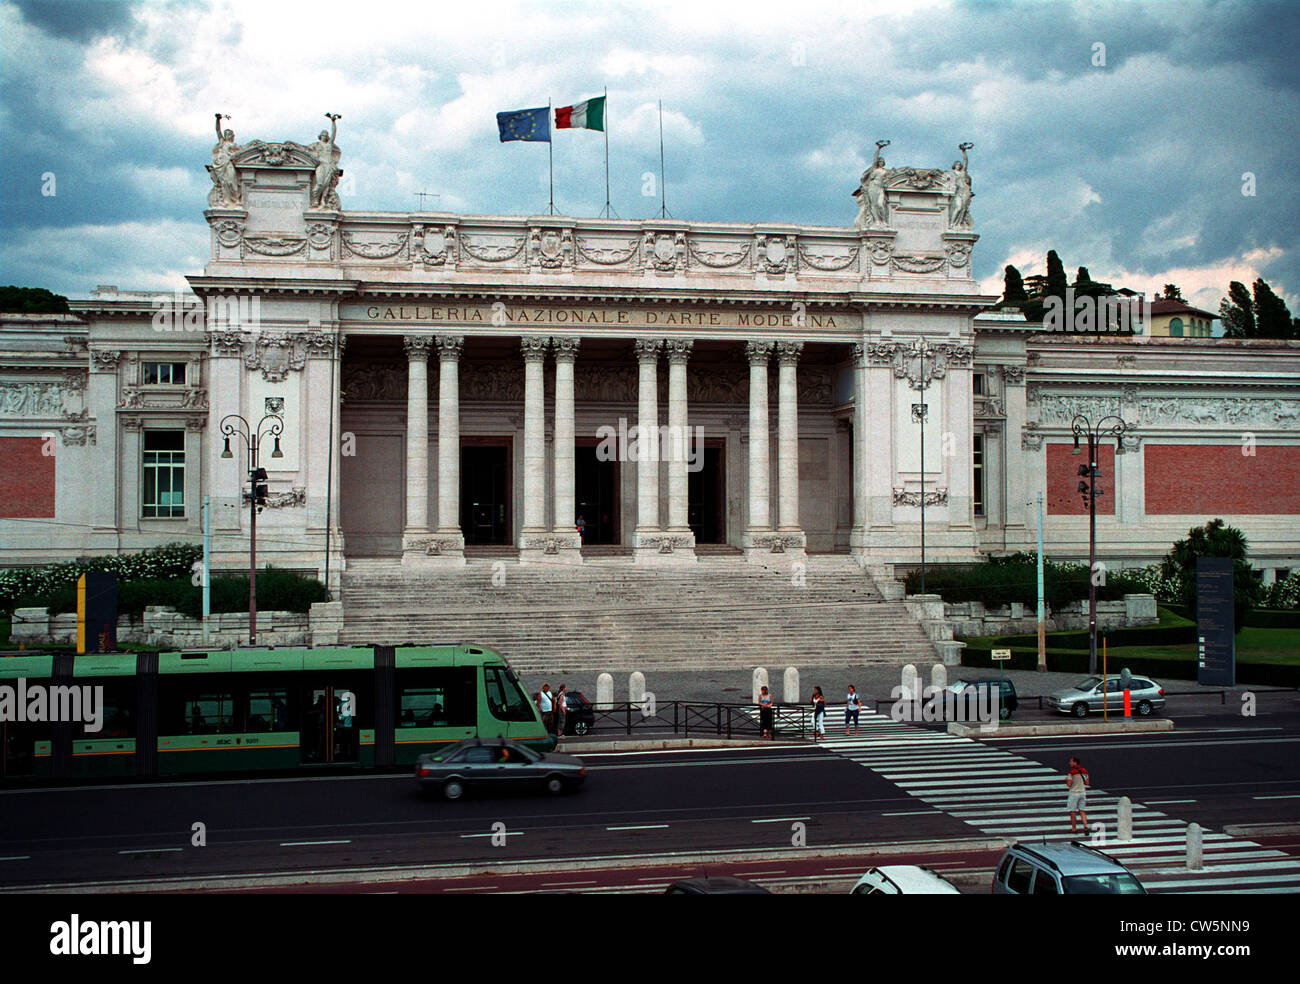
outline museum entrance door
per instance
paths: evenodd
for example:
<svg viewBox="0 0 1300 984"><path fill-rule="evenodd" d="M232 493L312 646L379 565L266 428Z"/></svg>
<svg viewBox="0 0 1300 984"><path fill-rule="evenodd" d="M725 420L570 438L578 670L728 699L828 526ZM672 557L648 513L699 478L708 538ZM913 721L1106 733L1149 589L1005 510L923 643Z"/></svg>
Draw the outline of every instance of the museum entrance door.
<svg viewBox="0 0 1300 984"><path fill-rule="evenodd" d="M510 490L510 445L503 443L490 443L463 444L461 451L461 529L467 545L499 544L504 545L511 543Z"/></svg>
<svg viewBox="0 0 1300 984"><path fill-rule="evenodd" d="M575 517L583 529L583 545L618 545L621 541L619 526L619 463L615 461L602 461L597 458L597 444L578 444L575 450Z"/></svg>
<svg viewBox="0 0 1300 984"><path fill-rule="evenodd" d="M688 470L688 523L695 536L696 544L721 544L726 542L725 449L720 442L716 444L708 443L701 451L703 460L688 467L699 466L699 470Z"/></svg>

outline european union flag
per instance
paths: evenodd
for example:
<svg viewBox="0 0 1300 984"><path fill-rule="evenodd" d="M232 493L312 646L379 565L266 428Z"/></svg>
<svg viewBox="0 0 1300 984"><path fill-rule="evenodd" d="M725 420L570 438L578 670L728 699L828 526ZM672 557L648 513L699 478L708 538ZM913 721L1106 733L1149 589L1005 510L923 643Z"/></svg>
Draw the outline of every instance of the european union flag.
<svg viewBox="0 0 1300 984"><path fill-rule="evenodd" d="M537 108L497 113L500 142L514 141L550 142L549 107Z"/></svg>

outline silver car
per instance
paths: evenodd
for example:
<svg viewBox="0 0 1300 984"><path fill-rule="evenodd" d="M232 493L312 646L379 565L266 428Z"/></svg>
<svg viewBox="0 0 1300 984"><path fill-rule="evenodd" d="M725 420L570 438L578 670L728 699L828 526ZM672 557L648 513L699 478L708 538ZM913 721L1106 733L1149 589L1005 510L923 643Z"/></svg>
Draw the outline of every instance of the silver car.
<svg viewBox="0 0 1300 984"><path fill-rule="evenodd" d="M1062 713L1072 714L1080 719L1091 713L1101 713L1104 706L1108 714L1123 714L1124 694L1122 679L1117 676L1090 676L1071 687L1045 697L1047 707ZM1130 683L1130 700L1133 713L1138 716L1147 716L1165 706L1164 689L1156 682L1144 677L1132 676Z"/></svg>

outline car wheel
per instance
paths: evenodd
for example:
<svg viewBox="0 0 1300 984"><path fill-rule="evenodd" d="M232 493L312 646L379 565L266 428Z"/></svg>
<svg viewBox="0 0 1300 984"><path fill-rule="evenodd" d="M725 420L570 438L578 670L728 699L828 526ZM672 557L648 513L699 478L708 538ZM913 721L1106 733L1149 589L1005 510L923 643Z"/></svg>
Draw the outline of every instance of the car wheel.
<svg viewBox="0 0 1300 984"><path fill-rule="evenodd" d="M1152 710L1152 706L1150 702L1146 700L1143 700L1138 703L1137 708L1138 714L1141 716L1149 716Z"/></svg>
<svg viewBox="0 0 1300 984"><path fill-rule="evenodd" d="M1079 701L1072 706L1071 711L1074 716L1080 718L1085 718L1089 712L1089 707L1085 702Z"/></svg>
<svg viewBox="0 0 1300 984"><path fill-rule="evenodd" d="M588 722L584 721L579 721L574 723L574 734L578 736L584 736L589 732L590 726Z"/></svg>
<svg viewBox="0 0 1300 984"><path fill-rule="evenodd" d="M554 795L562 793L565 787L563 779L557 775L547 776L544 784L546 791Z"/></svg>
<svg viewBox="0 0 1300 984"><path fill-rule="evenodd" d="M463 797L465 790L463 782L457 779L450 779L443 783L442 789L444 797L449 800L458 800Z"/></svg>

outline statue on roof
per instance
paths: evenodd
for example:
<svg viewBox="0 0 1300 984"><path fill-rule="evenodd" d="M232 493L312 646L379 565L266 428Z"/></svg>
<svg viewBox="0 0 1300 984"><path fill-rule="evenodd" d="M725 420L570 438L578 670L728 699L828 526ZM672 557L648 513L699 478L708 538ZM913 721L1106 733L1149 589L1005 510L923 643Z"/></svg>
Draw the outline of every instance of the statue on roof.
<svg viewBox="0 0 1300 984"><path fill-rule="evenodd" d="M221 123L223 118L229 120L230 116L219 112L214 115L217 142L212 151L212 163L206 167L213 181L214 187L209 195L209 207L238 206L242 203L238 175L232 159L244 148L235 143L234 132L230 129L222 130Z"/></svg>
<svg viewBox="0 0 1300 984"><path fill-rule="evenodd" d="M882 149L890 144L890 140L881 140L876 142L876 152L871 166L863 173L858 190L852 194L859 200L859 212L855 224L858 229L887 228L889 223L885 184L891 172L887 169L881 153Z"/></svg>
<svg viewBox="0 0 1300 984"><path fill-rule="evenodd" d="M311 204L312 208L339 209L340 205L336 190L339 179L343 173L338 164L342 154L336 143L337 121L341 118L341 114L325 113L331 123L329 132L322 130L317 141L308 148L319 162L315 170L311 194Z"/></svg>
<svg viewBox="0 0 1300 984"><path fill-rule="evenodd" d="M971 183L967 150L973 148L973 143L963 142L959 146L963 160L954 162L950 174L954 187L949 208L949 226L953 229L970 229L973 225L970 210L970 203L974 196Z"/></svg>

